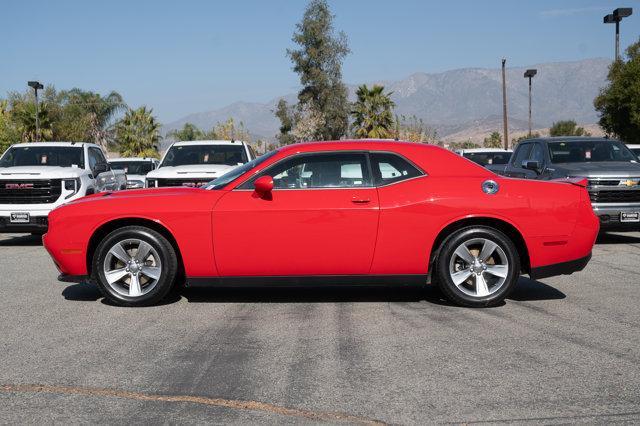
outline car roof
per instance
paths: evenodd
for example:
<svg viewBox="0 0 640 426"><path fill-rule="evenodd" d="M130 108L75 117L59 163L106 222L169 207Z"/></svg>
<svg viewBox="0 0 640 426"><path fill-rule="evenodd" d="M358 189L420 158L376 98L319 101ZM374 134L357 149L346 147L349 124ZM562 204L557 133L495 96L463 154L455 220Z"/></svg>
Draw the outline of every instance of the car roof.
<svg viewBox="0 0 640 426"><path fill-rule="evenodd" d="M549 137L533 138L524 140L521 142L530 141L557 142L577 143L582 142L607 141L619 142L618 140L609 138L599 137L573 136L556 136L554 137Z"/></svg>
<svg viewBox="0 0 640 426"><path fill-rule="evenodd" d="M200 140L196 141L180 141L176 142L171 146L186 146L207 145L226 145L245 144L245 142L237 140L236 141L228 140Z"/></svg>
<svg viewBox="0 0 640 426"><path fill-rule="evenodd" d="M107 161L112 162L120 161L135 162L148 162L157 161L157 159L149 157L139 158L141 157L128 157L126 158L116 158L110 159Z"/></svg>
<svg viewBox="0 0 640 426"><path fill-rule="evenodd" d="M464 153L480 153L499 152L505 152L509 153L514 151L510 150L512 149L506 150L502 148L473 148L469 149L464 149L458 150Z"/></svg>
<svg viewBox="0 0 640 426"><path fill-rule="evenodd" d="M14 144L11 146L18 147L38 146L47 147L55 146L70 147L74 147L79 146L81 147L85 145L94 146L98 146L92 143L82 142L54 142L50 141L48 142L34 142L20 143Z"/></svg>
<svg viewBox="0 0 640 426"><path fill-rule="evenodd" d="M640 148L640 144L628 144L626 145L628 148L632 148L635 149Z"/></svg>

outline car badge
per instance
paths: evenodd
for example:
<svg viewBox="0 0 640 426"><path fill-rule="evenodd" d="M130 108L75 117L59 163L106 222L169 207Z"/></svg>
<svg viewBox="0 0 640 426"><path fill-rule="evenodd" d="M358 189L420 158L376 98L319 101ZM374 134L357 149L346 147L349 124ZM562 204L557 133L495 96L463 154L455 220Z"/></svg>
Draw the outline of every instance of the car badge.
<svg viewBox="0 0 640 426"><path fill-rule="evenodd" d="M628 187L630 187L638 185L640 182L639 180L633 180L629 179L624 182L624 184Z"/></svg>

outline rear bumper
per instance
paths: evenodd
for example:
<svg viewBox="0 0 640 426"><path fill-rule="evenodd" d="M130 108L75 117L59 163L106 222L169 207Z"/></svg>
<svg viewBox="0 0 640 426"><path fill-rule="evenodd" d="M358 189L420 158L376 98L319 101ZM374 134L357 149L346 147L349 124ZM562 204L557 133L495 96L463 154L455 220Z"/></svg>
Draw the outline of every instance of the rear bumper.
<svg viewBox="0 0 640 426"><path fill-rule="evenodd" d="M544 266L531 268L530 274L529 274L532 279L539 279L561 275L568 275L583 270L590 260L592 256L590 252L587 256L578 259Z"/></svg>

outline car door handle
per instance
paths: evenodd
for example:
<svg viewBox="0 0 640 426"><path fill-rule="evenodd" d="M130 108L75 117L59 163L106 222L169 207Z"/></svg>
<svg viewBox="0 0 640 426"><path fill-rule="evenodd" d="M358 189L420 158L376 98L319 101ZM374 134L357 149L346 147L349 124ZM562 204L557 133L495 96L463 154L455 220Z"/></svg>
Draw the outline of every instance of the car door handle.
<svg viewBox="0 0 640 426"><path fill-rule="evenodd" d="M354 203L359 204L365 204L370 202L371 200L368 198L359 198L354 196L351 201Z"/></svg>

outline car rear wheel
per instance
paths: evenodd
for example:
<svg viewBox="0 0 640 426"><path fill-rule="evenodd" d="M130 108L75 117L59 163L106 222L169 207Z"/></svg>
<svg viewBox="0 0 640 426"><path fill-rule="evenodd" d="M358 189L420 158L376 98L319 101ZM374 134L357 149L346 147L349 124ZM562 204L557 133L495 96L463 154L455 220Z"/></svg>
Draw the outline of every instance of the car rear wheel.
<svg viewBox="0 0 640 426"><path fill-rule="evenodd" d="M448 299L457 304L472 307L482 307L493 306L502 302L513 289L520 275L520 261L517 249L511 240L503 233L490 227L474 226L459 230L445 240L435 263L438 278L437 284Z"/></svg>
<svg viewBox="0 0 640 426"><path fill-rule="evenodd" d="M93 261L93 277L106 298L119 305L126 306L145 306L157 303L163 299L171 289L174 283L178 266L177 256L173 247L166 238L159 233L149 228L137 226L129 226L114 231L107 235L99 245L96 250Z"/></svg>

